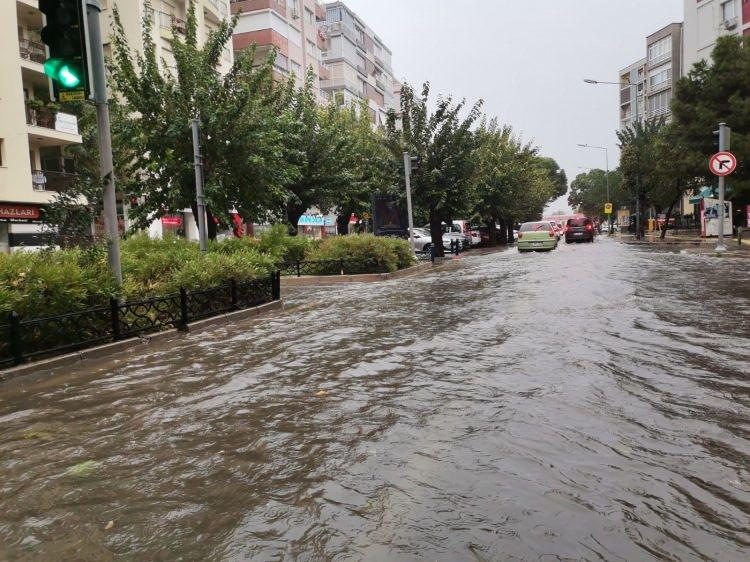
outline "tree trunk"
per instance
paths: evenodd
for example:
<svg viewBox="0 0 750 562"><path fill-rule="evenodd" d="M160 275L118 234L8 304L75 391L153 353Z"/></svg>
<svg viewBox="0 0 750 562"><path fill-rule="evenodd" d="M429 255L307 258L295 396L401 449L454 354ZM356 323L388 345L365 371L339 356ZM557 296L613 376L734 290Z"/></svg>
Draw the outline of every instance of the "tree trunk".
<svg viewBox="0 0 750 562"><path fill-rule="evenodd" d="M488 245L491 247L497 246L497 238L496 223L494 219L486 220L486 225L488 229Z"/></svg>
<svg viewBox="0 0 750 562"><path fill-rule="evenodd" d="M662 228L661 237L660 235L661 241L665 239L668 228L669 222L671 218L676 201L670 205L670 206L666 215L665 222Z"/></svg>
<svg viewBox="0 0 750 562"><path fill-rule="evenodd" d="M292 204L288 204L286 211L286 217L289 229L290 234L297 236L298 232L298 225L300 217L305 213L305 209L300 209L299 207Z"/></svg>
<svg viewBox="0 0 750 562"><path fill-rule="evenodd" d="M214 241L216 240L218 232L218 226L212 213L209 207L206 207L206 222L207 236L209 240Z"/></svg>
<svg viewBox="0 0 750 562"><path fill-rule="evenodd" d="M506 220L505 218L501 218L497 221L500 227L500 237L498 241L500 245L507 245L508 241L507 235Z"/></svg>
<svg viewBox="0 0 750 562"><path fill-rule="evenodd" d="M512 244L515 243L514 230L514 221L511 219L506 222L507 228L507 237L508 243Z"/></svg>
<svg viewBox="0 0 750 562"><path fill-rule="evenodd" d="M429 218L431 238L435 257L444 257L445 255L444 248L442 240L443 236L442 222L441 218L434 209L430 209L430 214Z"/></svg>

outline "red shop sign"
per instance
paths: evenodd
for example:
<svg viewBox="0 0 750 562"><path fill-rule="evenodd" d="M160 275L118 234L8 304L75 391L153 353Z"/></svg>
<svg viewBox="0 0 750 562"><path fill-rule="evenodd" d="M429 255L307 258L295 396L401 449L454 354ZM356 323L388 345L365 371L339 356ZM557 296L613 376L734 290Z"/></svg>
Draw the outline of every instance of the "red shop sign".
<svg viewBox="0 0 750 562"><path fill-rule="evenodd" d="M37 220L40 216L40 212L39 207L33 206L7 205L0 203L0 219L32 220Z"/></svg>
<svg viewBox="0 0 750 562"><path fill-rule="evenodd" d="M176 216L166 216L161 219L163 226L182 226L182 217Z"/></svg>

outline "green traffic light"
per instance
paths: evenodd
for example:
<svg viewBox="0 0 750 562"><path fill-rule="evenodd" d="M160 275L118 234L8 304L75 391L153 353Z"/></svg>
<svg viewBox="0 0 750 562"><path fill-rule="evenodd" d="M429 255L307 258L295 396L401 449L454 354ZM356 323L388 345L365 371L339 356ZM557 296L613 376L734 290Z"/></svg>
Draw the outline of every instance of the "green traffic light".
<svg viewBox="0 0 750 562"><path fill-rule="evenodd" d="M81 77L77 74L75 69L70 66L60 59L50 59L45 62L44 67L45 74L58 82L65 88L73 88L77 86L81 83Z"/></svg>

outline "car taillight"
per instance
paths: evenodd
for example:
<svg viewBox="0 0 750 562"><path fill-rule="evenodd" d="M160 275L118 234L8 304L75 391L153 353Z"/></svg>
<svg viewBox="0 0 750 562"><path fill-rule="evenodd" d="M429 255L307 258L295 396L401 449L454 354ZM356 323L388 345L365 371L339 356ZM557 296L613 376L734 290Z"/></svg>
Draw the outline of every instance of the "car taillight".
<svg viewBox="0 0 750 562"><path fill-rule="evenodd" d="M586 225L586 230L593 230L593 226L589 224L590 225Z"/></svg>
<svg viewBox="0 0 750 562"><path fill-rule="evenodd" d="M555 236L555 232L552 230L550 231L549 232L549 237L552 238Z"/></svg>
<svg viewBox="0 0 750 562"><path fill-rule="evenodd" d="M523 235L523 233L519 232L518 234L518 238L519 240L522 239Z"/></svg>

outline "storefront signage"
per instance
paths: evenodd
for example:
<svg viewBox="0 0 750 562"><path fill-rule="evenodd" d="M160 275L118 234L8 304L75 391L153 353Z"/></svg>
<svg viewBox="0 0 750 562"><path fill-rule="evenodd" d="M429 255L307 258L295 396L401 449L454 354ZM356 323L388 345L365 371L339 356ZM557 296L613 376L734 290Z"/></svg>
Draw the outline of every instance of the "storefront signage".
<svg viewBox="0 0 750 562"><path fill-rule="evenodd" d="M161 219L162 225L167 226L182 226L182 217L176 216L166 216Z"/></svg>
<svg viewBox="0 0 750 562"><path fill-rule="evenodd" d="M40 207L35 206L9 205L0 203L0 221L17 221L22 222L35 221L40 218Z"/></svg>
<svg viewBox="0 0 750 562"><path fill-rule="evenodd" d="M298 226L333 226L335 223L335 219L331 217L319 215L302 215L298 222Z"/></svg>

